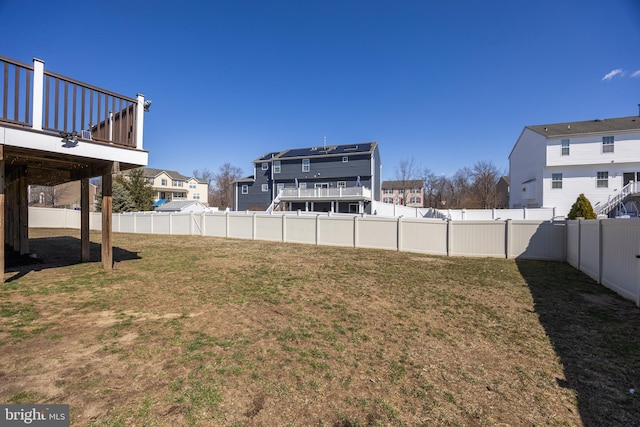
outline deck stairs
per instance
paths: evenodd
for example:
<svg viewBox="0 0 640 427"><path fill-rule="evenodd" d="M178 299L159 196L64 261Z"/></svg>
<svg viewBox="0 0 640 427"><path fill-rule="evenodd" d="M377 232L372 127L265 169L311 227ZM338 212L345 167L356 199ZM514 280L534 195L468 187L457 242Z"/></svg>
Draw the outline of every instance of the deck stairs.
<svg viewBox="0 0 640 427"><path fill-rule="evenodd" d="M636 216L638 213L638 201L640 201L640 183L632 181L627 184L619 191L614 192L609 198L607 202L594 206L595 213L599 217L610 217L631 216L635 212Z"/></svg>

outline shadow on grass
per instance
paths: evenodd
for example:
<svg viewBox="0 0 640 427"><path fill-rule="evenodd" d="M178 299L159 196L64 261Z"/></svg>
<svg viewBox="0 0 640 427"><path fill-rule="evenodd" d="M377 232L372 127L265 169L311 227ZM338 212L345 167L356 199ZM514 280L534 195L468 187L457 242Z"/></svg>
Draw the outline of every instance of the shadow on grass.
<svg viewBox="0 0 640 427"><path fill-rule="evenodd" d="M5 273L17 273L4 281L9 282L19 279L32 271L39 271L50 268L55 268L73 265L81 263L81 239L70 236L54 236L56 237L29 238L30 255L20 255L8 249L5 249ZM113 246L113 263L129 260L140 259L137 253ZM101 262L101 244L90 242L90 262Z"/></svg>
<svg viewBox="0 0 640 427"><path fill-rule="evenodd" d="M631 302L624 299L566 263L542 261L517 260L517 265L533 296L535 310L564 369L565 378L555 378L558 386L574 390L581 418L585 426L640 426L640 391L633 393L640 385L640 310Z"/></svg>

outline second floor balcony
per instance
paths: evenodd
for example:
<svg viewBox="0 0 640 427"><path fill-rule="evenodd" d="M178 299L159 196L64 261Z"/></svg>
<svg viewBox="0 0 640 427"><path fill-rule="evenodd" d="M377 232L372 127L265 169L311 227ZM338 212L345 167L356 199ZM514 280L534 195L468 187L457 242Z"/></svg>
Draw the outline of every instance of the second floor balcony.
<svg viewBox="0 0 640 427"><path fill-rule="evenodd" d="M285 188L278 193L278 199L282 201L300 201L304 200L321 201L341 200L362 201L368 201L372 200L372 194L371 189L363 187L343 187L339 188L315 188L311 189L289 188Z"/></svg>
<svg viewBox="0 0 640 427"><path fill-rule="evenodd" d="M74 143L80 140L142 150L143 113L150 103L139 93L136 98L131 98L59 75L44 69L44 62L34 58L33 65L23 63L0 56L0 124L24 130L36 131L64 138Z"/></svg>

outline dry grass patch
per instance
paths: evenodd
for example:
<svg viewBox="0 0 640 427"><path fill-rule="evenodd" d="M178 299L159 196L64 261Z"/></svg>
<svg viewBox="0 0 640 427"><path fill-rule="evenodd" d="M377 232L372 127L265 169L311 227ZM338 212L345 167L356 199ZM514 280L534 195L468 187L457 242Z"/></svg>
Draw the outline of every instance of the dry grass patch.
<svg viewBox="0 0 640 427"><path fill-rule="evenodd" d="M349 426L480 425L632 425L640 420L639 398L628 391L638 383L640 314L636 308L565 264L513 260L433 257L395 252L183 236L115 234L116 262L113 272L102 271L100 263L70 264L59 254L61 244L72 257L79 253L78 235L68 230L31 230L32 245L48 263L5 274L10 281L0 288L0 402L70 403L73 425ZM93 248L96 262L100 250Z"/></svg>

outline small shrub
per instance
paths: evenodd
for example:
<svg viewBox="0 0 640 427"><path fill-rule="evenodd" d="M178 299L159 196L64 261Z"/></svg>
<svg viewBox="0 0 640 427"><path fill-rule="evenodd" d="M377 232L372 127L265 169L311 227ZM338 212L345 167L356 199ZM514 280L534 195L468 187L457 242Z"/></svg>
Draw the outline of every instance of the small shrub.
<svg viewBox="0 0 640 427"><path fill-rule="evenodd" d="M596 219L596 215L594 211L591 203L584 194L580 194L575 202L572 206L570 211L567 217L572 220L579 218L590 219Z"/></svg>

